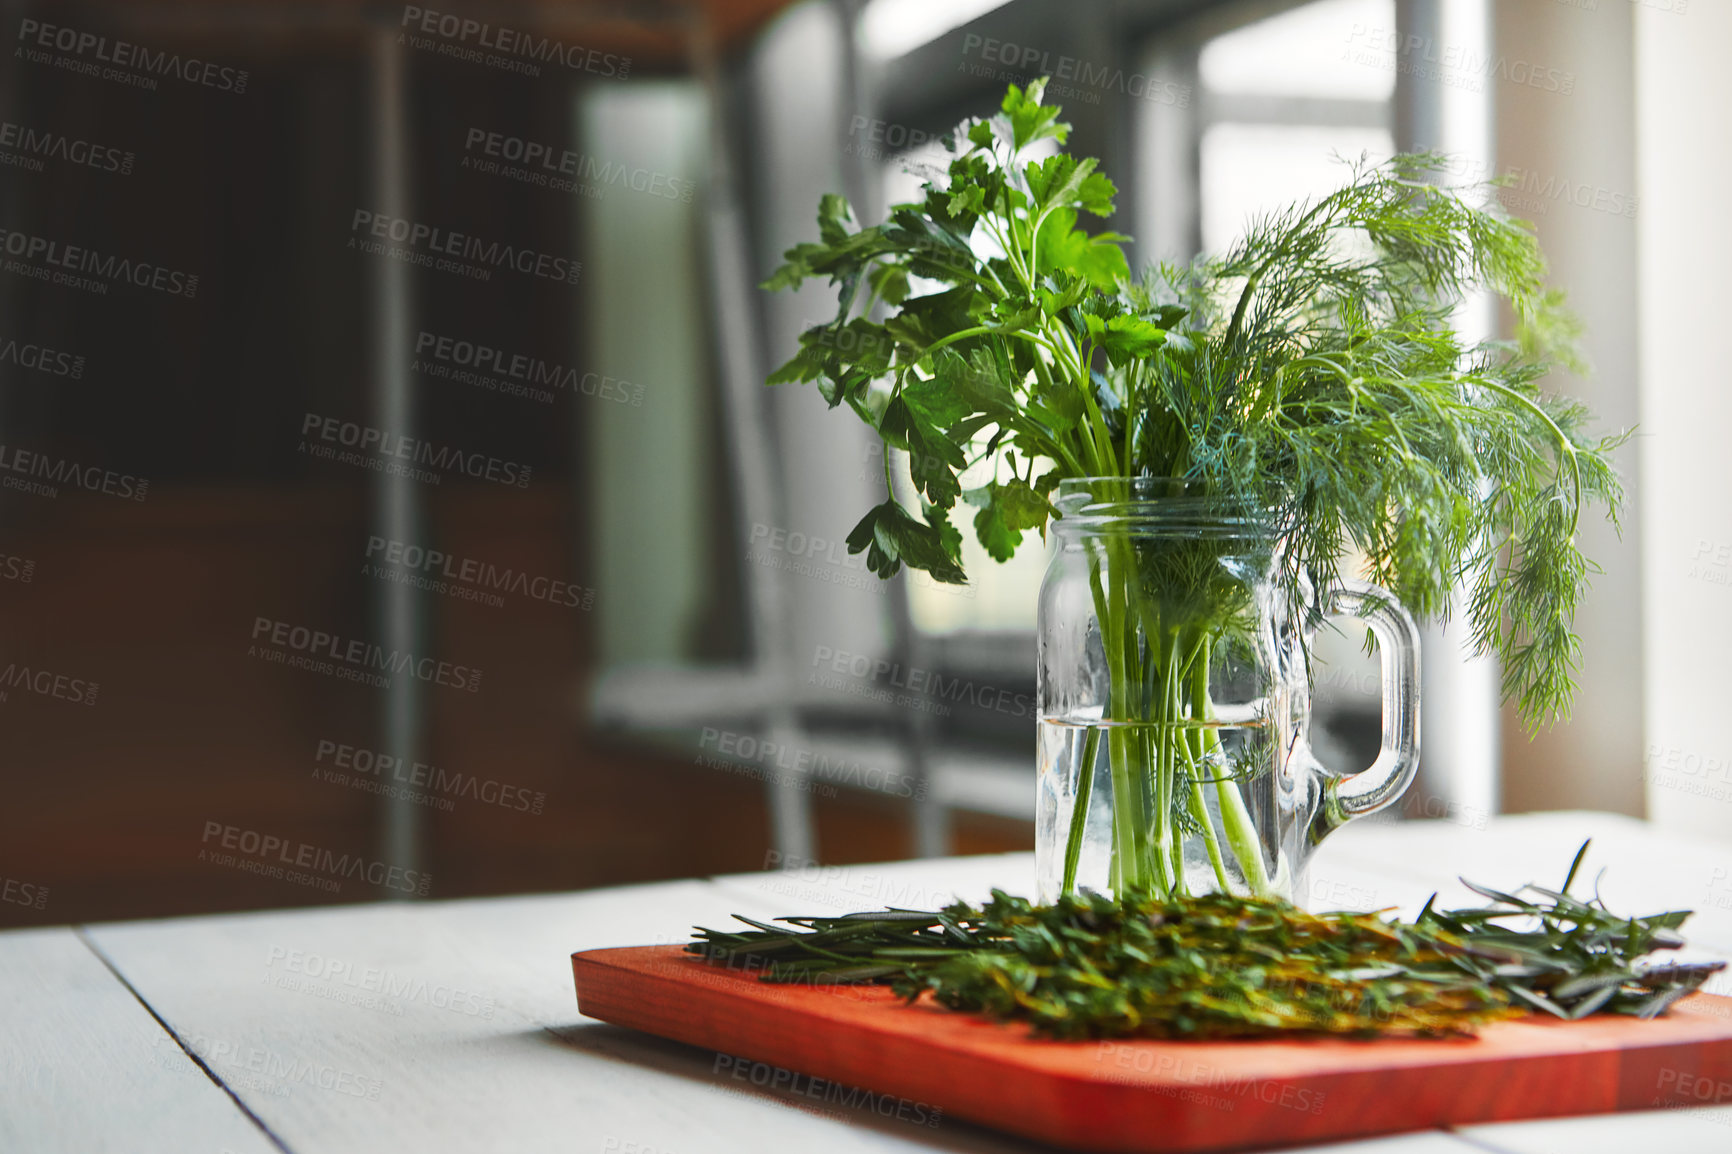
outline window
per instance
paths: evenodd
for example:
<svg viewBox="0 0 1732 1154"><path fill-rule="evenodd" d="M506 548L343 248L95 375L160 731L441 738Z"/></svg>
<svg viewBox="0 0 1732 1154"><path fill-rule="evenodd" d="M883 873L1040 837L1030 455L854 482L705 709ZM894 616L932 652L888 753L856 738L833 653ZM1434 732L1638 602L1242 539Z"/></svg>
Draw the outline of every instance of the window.
<svg viewBox="0 0 1732 1154"><path fill-rule="evenodd" d="M1383 160L1395 152L1391 128L1394 75L1354 53L1342 30L1394 27L1394 0L1321 0L1212 38L1199 51L1199 179L1200 233L1204 251L1220 252L1230 245L1254 216L1329 191L1341 183L1342 165L1331 158Z"/></svg>

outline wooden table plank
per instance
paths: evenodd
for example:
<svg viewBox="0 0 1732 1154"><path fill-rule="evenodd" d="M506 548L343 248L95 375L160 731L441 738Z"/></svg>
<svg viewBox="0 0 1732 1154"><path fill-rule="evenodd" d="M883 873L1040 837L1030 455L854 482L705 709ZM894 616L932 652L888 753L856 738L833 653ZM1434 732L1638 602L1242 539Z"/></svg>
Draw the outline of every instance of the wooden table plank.
<svg viewBox="0 0 1732 1154"><path fill-rule="evenodd" d="M718 876L717 885L761 898L779 913L833 914L894 906L931 910L959 898L978 903L995 887L1023 897L1033 893L1034 855L1030 852L947 859L943 864L917 860L852 866L814 865L787 870ZM1350 826L1324 842L1311 862L1300 903L1314 909L1373 909L1394 907L1414 916L1431 894L1446 886L1464 900L1479 900L1455 883L1462 858L1478 856L1487 848L1479 831L1444 822L1408 822L1390 828L1363 824ZM1424 854L1409 854L1402 839L1407 830L1423 836ZM1564 867L1584 834L1577 836L1576 828L1603 832L1604 826L1565 826L1576 839L1562 858ZM1620 823L1629 819L1599 814L1588 816ZM1493 885L1508 878L1487 878Z"/></svg>
<svg viewBox="0 0 1732 1154"><path fill-rule="evenodd" d="M1427 1131L1406 1135L1398 1135L1339 1143L1291 1148L1274 1154L1503 1154L1483 1146L1475 1145L1447 1131Z"/></svg>
<svg viewBox="0 0 1732 1154"><path fill-rule="evenodd" d="M1683 931L1691 946L1674 956L1680 961L1732 957L1732 845L1655 829L1646 823L1620 815L1584 812L1505 816L1489 822L1484 831L1443 822L1413 822L1390 826L1351 826L1325 843L1320 854L1331 866L1381 872L1391 892L1408 893L1402 912L1409 917L1418 911L1410 884L1426 892L1437 888L1440 908L1480 901L1455 875L1505 889L1527 880L1556 887L1584 838L1594 841L1574 889L1581 895L1597 891L1611 910L1630 914L1683 908L1695 911ZM1732 976L1722 972L1706 984L1709 992L1732 995Z"/></svg>
<svg viewBox="0 0 1732 1154"><path fill-rule="evenodd" d="M1657 830L1646 823L1623 815L1585 812L1501 816L1482 829L1439 821L1352 825L1325 841L1317 858L1440 887L1440 906L1478 901L1477 897L1458 883L1459 876L1505 889L1527 880L1557 887L1582 841L1592 837L1593 844L1577 885L1590 891L1602 867L1605 872L1599 891L1612 908L1654 905L1697 910L1689 928L1705 942L1732 945L1732 845Z"/></svg>
<svg viewBox="0 0 1732 1154"><path fill-rule="evenodd" d="M712 880L722 887L759 897L781 914L834 914L887 907L934 909L960 898L979 904L995 887L1023 897L1033 894L1034 855L1028 852L946 859L942 864L918 860L851 866L817 865L777 871L719 876ZM1310 908L1368 909L1411 905L1413 914L1448 875L1440 873L1434 878L1391 870L1365 862L1366 854L1354 854L1349 845L1359 827L1352 827L1326 842L1312 862L1301 901Z"/></svg>
<svg viewBox="0 0 1732 1154"><path fill-rule="evenodd" d="M917 860L850 866L815 865L778 871L718 876L712 880L721 888L759 897L774 914L836 914L889 907L935 909L960 899L978 903L984 901L995 887L1020 896L1033 894L1034 856L1031 852L949 858L940 862Z"/></svg>
<svg viewBox="0 0 1732 1154"><path fill-rule="evenodd" d="M205 1075L126 987L71 929L56 928L0 933L0 1147L1 1151L160 1154L266 1154L277 1149L228 1094Z"/></svg>
<svg viewBox="0 0 1732 1154"><path fill-rule="evenodd" d="M757 1153L768 1147L850 1152L929 1149L934 1136L943 1148L985 1152L1029 1149L985 1132L948 1124L933 1129L763 1090L730 1076L714 1055L588 1021L577 1013L568 964L573 947L683 939L696 921L721 922L743 897L701 881L557 897L379 906L92 927L90 935L165 1020L200 1047L267 1056L241 1097L299 1154L465 1151L693 1151ZM323 1086L285 1067L290 1060L344 1086Z"/></svg>
<svg viewBox="0 0 1732 1154"><path fill-rule="evenodd" d="M1462 1128L1459 1135L1504 1154L1630 1154L1655 1150L1667 1154L1723 1154L1732 1149L1732 1107L1701 1108L1634 1113L1610 1116L1501 1124Z"/></svg>

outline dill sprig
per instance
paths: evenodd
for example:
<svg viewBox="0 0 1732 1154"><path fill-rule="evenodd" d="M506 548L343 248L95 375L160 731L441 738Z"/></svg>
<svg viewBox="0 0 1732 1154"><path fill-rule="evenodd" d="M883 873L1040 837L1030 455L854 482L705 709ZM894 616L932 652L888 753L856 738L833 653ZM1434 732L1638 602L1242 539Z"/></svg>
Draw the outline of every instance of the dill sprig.
<svg viewBox="0 0 1732 1154"><path fill-rule="evenodd" d="M1093 893L1068 894L1046 907L998 891L980 908L960 902L934 912L894 910L829 917L782 917L795 931L737 916L751 931L698 930L687 950L716 962L757 969L767 983L886 984L911 1001L927 992L947 1008L1028 1023L1038 1035L1064 1039L1138 1036L1201 1039L1312 1033L1352 1035L1469 1035L1481 1024L1539 1010L1568 1020L1603 1012L1655 1017L1726 963L1644 965L1645 955L1685 944L1677 932L1689 910L1628 919L1568 892L1588 848L1584 843L1560 891L1529 885L1509 894L1466 883L1492 904L1440 914L1429 903L1412 924L1372 913L1308 913L1284 901L1217 894L1171 899L1131 890L1121 899Z"/></svg>
<svg viewBox="0 0 1732 1154"><path fill-rule="evenodd" d="M1445 158L1425 153L1352 168L1349 183L1324 198L1259 219L1228 254L1183 269L1163 268L1140 290L1148 299L1184 301L1187 337L1126 368L1127 409L1142 416L1134 451L1138 467L1153 474L1201 476L1246 499L1270 504L1291 560L1288 591L1295 600L1336 582L1343 557L1357 551L1377 581L1418 616L1446 621L1462 588L1473 643L1501 659L1504 694L1534 727L1567 711L1580 650L1571 622L1593 567L1578 548L1577 530L1584 507L1601 504L1615 523L1622 494L1610 457L1624 436L1591 437L1582 405L1541 391L1540 381L1555 364L1575 365L1574 323L1545 281L1545 265L1530 227L1500 215L1483 186L1451 187L1437 181ZM1454 307L1475 292L1506 302L1516 320L1517 340L1464 342L1450 323Z"/></svg>

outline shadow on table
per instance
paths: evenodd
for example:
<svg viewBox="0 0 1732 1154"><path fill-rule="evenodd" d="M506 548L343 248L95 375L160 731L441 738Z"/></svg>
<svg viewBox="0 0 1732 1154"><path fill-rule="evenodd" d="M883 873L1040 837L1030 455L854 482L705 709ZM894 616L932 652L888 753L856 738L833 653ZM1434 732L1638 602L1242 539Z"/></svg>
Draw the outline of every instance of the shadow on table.
<svg viewBox="0 0 1732 1154"><path fill-rule="evenodd" d="M575 1023L564 1027L546 1027L542 1034L550 1045L561 1045L595 1056L687 1078L723 1094L733 1094L767 1104L868 1129L947 1150L985 1154L1043 1154L1055 1148L987 1130L963 1119L948 1116L930 1104L818 1078L803 1073L606 1024Z"/></svg>

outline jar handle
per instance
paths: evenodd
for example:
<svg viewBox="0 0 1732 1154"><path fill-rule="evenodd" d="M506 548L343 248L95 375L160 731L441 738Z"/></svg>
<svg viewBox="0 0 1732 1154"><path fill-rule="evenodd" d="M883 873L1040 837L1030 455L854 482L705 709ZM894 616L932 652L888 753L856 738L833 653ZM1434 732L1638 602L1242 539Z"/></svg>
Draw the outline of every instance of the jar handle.
<svg viewBox="0 0 1732 1154"><path fill-rule="evenodd" d="M1350 617L1363 622L1375 636L1380 657L1382 718L1380 752L1370 768L1349 776L1322 775L1322 802L1311 824L1310 840L1314 843L1352 819L1382 810L1397 800L1412 783L1418 768L1420 748L1420 638L1411 616L1389 592L1364 581L1344 580L1325 597L1324 615Z"/></svg>

